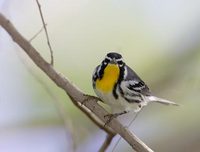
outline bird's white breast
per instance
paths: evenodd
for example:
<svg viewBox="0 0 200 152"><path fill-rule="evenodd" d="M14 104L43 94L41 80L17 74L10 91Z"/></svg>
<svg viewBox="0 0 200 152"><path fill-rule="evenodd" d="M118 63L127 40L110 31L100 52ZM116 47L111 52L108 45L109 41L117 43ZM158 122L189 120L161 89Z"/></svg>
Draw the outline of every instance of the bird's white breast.
<svg viewBox="0 0 200 152"><path fill-rule="evenodd" d="M105 104L109 105L112 111L112 113L116 113L125 111L129 111L133 109L136 109L137 104L127 102L124 98L119 95L117 99L114 97L112 92L108 93L102 92L96 89L94 89L95 92Z"/></svg>

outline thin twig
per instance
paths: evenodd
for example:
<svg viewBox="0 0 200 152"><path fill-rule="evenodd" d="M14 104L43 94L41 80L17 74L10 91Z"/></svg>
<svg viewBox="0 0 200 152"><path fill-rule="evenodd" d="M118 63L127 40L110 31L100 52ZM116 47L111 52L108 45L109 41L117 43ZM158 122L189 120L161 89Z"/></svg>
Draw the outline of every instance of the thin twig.
<svg viewBox="0 0 200 152"><path fill-rule="evenodd" d="M99 150L99 152L105 152L106 150L109 146L111 142L115 135L111 134L107 134L106 138L103 144Z"/></svg>
<svg viewBox="0 0 200 152"><path fill-rule="evenodd" d="M40 30L34 35L33 36L29 41L30 42L34 40L44 29L44 26L42 26ZM45 24L45 28L47 25L48 24Z"/></svg>
<svg viewBox="0 0 200 152"><path fill-rule="evenodd" d="M138 112L135 114L135 116L128 125L128 129L134 121L135 121L139 114L143 109L143 106L142 109ZM115 144L112 150L112 152L114 152L117 146L122 138L121 135Z"/></svg>
<svg viewBox="0 0 200 152"><path fill-rule="evenodd" d="M38 0L36 0L39 10L42 22L45 32L46 37L47 39L47 43L49 47L50 51L51 58L51 62L50 62L52 66L54 63L53 52L50 42L47 29L45 25L46 25L43 15L42 11L41 6Z"/></svg>
<svg viewBox="0 0 200 152"><path fill-rule="evenodd" d="M89 115L88 111L91 111L96 118L98 118L99 119L95 122L102 126L103 129L107 127L108 128L113 128L110 130L113 130L120 135L130 144L132 148L138 152L154 152L148 146L133 133L132 133L125 127L116 119L115 118L110 121L105 127L100 124L99 121L100 119L103 123L107 122L109 118L103 116L110 114L108 112L97 103L97 99L92 98L88 100L82 91L73 84L65 77L54 69L51 64L50 64L46 61L44 59L34 47L18 32L11 22L7 19L0 13L0 24L9 34L12 37L13 41L17 43L27 54L38 67L53 81L56 85L64 90L71 99L73 99L72 102L76 105L80 104L86 100L87 100L89 101L85 102L83 107L87 107L84 109L80 109ZM86 108L88 109L90 110L86 110ZM94 121L96 120L94 117Z"/></svg>

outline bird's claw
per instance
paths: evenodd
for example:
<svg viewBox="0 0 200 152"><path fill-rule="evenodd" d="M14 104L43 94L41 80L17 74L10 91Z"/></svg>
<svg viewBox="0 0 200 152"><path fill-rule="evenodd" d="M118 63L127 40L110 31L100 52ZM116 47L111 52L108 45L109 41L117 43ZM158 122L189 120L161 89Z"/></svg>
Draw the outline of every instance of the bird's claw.
<svg viewBox="0 0 200 152"><path fill-rule="evenodd" d="M128 113L130 111L124 111L120 113L109 114L105 115L104 118L108 117L108 119L105 124L104 126L105 126L109 123L110 123L113 118L116 118L121 115Z"/></svg>
<svg viewBox="0 0 200 152"><path fill-rule="evenodd" d="M112 119L117 117L119 115L117 114L108 114L103 117L108 119L107 120L104 125L104 127L109 123L110 123Z"/></svg>

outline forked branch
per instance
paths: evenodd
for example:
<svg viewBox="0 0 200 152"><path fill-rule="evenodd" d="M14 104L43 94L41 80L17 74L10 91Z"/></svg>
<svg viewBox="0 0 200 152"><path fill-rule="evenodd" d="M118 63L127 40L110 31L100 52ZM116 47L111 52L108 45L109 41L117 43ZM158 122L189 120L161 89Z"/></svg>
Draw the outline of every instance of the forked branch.
<svg viewBox="0 0 200 152"><path fill-rule="evenodd" d="M141 141L137 136L132 133L126 128L118 121L114 119L108 124L104 128L103 123L108 122L108 118L103 117L109 113L98 104L96 99L92 98L85 102L84 106L80 106L82 102L87 99L87 98L81 90L74 85L65 77L54 69L51 64L50 64L45 60L43 58L35 48L18 32L11 22L7 19L0 13L0 24L9 34L16 43L23 49L36 65L48 76L56 85L64 90L72 100L73 103L86 114L90 116L95 123L107 132L109 132L108 131L117 133L129 143L132 147L132 148L138 152L153 152L150 148Z"/></svg>

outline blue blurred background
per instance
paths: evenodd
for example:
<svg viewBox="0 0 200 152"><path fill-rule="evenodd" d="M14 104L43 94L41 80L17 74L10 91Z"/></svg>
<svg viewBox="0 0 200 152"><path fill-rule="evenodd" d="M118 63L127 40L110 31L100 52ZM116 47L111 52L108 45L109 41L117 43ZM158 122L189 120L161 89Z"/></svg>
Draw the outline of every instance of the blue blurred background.
<svg viewBox="0 0 200 152"><path fill-rule="evenodd" d="M85 0L49 0L40 2L42 7L54 53L55 63L55 68L66 76L75 84L87 93L94 95L91 83L91 76L94 69L109 51L116 51L122 54L126 63L136 71L149 86L154 95L172 100L181 105L180 107L166 106L154 103L145 108L131 126L130 129L150 147L155 151L168 152L200 152L200 113L199 109L200 103L200 72L199 68L200 62L200 1L180 0L170 0L166 1L152 0L147 1L141 0L128 0L124 1L116 0L103 0L99 1ZM105 138L106 134L98 128L83 114L74 106L64 92L60 89L42 72L36 67L28 57L11 39L1 27L0 32L0 114L0 152L7 152L74 152L94 152L98 150ZM16 27L27 39L31 39L39 30L42 26L36 1L32 0L0 0L0 11L13 22ZM50 60L49 52L44 31L31 42L40 52L45 59ZM115 151L132 151L131 147L122 139ZM134 112L120 117L128 122L134 117ZM108 150L110 152L120 136L116 136Z"/></svg>

